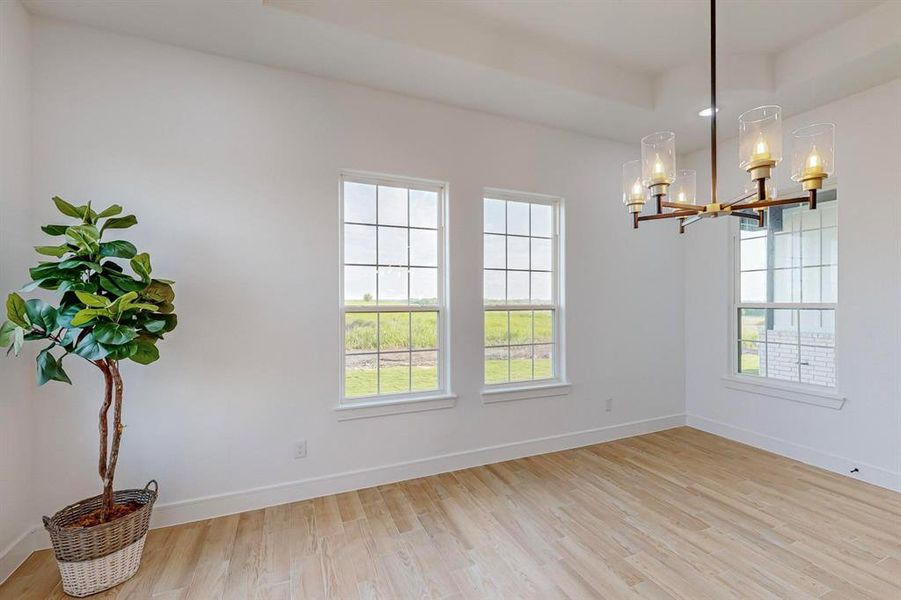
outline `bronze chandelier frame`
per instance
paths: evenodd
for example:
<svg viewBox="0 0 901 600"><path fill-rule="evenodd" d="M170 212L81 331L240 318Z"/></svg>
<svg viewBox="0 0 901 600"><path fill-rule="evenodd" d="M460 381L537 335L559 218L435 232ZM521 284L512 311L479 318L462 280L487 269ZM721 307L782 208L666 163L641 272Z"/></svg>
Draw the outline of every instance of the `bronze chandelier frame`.
<svg viewBox="0 0 901 600"><path fill-rule="evenodd" d="M758 227L764 227L766 223L766 210L772 206L793 205L807 203L810 210L817 208L817 190L822 187L822 182L825 177L805 180L802 184L807 195L779 198L767 198L766 184L771 175L771 170L776 162L752 166L748 170L756 184L756 191L747 193L722 203L718 202L717 185L717 116L716 93L716 0L710 0L710 57L711 123L710 127L711 145L711 202L705 205L691 205L666 201L666 186L652 186L652 195L656 200L656 214L640 216L638 212L633 212L633 228L637 229L640 222L658 220L679 219L679 234L684 233L686 227L707 217L732 216L748 220L756 220Z"/></svg>

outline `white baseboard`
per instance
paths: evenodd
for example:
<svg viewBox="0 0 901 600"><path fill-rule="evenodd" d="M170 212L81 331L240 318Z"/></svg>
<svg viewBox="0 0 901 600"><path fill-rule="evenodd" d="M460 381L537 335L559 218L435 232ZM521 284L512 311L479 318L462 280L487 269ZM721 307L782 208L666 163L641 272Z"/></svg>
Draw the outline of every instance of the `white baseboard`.
<svg viewBox="0 0 901 600"><path fill-rule="evenodd" d="M901 472L896 472L883 468L827 453L820 450L706 418L693 415L686 415L686 424L691 427L775 453L795 460L901 493ZM850 473L855 468L860 470L856 473Z"/></svg>
<svg viewBox="0 0 901 600"><path fill-rule="evenodd" d="M4 549L0 553L0 585L36 550L40 549L45 544L41 541L40 534L44 531L40 528L36 528L23 533Z"/></svg>
<svg viewBox="0 0 901 600"><path fill-rule="evenodd" d="M685 425L685 414L676 414L620 424L447 454L367 469L351 471L244 490L155 505L151 527L156 528L191 522L334 494L523 457L585 446L673 428ZM31 551L49 547L49 539L39 526L31 534Z"/></svg>
<svg viewBox="0 0 901 600"><path fill-rule="evenodd" d="M528 456L585 446L685 425L684 413L667 416L487 447L366 469L345 472L267 486L157 505L154 510L152 527L161 527L201 520L380 485Z"/></svg>
<svg viewBox="0 0 901 600"><path fill-rule="evenodd" d="M156 528L208 519L293 502L477 466L600 443L673 428L685 425L685 414L666 416L487 447L366 469L345 472L267 486L155 505L151 527ZM36 527L0 556L0 583L33 551L49 547L49 538L41 527Z"/></svg>

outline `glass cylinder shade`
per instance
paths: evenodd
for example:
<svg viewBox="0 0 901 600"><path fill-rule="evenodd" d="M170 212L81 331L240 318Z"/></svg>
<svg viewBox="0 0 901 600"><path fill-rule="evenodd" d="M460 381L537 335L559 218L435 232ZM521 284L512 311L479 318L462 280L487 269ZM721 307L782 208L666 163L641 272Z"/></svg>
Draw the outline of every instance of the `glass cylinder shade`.
<svg viewBox="0 0 901 600"><path fill-rule="evenodd" d="M676 173L675 148L675 134L671 132L656 132L641 139L642 165L642 182L646 187L661 184L670 184L674 181Z"/></svg>
<svg viewBox="0 0 901 600"><path fill-rule="evenodd" d="M739 118L739 145L740 167L747 170L755 167L779 164L782 159L782 126L781 107L776 105L768 105L755 108L744 113Z"/></svg>
<svg viewBox="0 0 901 600"><path fill-rule="evenodd" d="M674 202L686 204L695 204L696 200L696 171L692 170L677 170L675 179L670 190L670 197Z"/></svg>
<svg viewBox="0 0 901 600"><path fill-rule="evenodd" d="M822 179L833 174L834 170L834 141L835 125L831 123L819 123L797 129L792 132L793 139L792 158L792 179L796 181L802 181L810 179Z"/></svg>
<svg viewBox="0 0 901 600"><path fill-rule="evenodd" d="M638 159L623 163L622 169L622 191L623 203L629 207L631 212L640 212L642 206L646 200L646 188L642 185L641 174L641 163Z"/></svg>

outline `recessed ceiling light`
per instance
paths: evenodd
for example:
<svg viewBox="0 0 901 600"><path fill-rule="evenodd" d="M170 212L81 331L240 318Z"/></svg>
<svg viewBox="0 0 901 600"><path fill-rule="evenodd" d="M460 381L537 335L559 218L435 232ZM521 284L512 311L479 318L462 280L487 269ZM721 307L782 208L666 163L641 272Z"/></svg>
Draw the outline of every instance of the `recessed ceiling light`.
<svg viewBox="0 0 901 600"><path fill-rule="evenodd" d="M713 112L712 108L710 106L699 111L698 115L701 117L708 117L712 116ZM717 112L719 112L719 108L716 108Z"/></svg>

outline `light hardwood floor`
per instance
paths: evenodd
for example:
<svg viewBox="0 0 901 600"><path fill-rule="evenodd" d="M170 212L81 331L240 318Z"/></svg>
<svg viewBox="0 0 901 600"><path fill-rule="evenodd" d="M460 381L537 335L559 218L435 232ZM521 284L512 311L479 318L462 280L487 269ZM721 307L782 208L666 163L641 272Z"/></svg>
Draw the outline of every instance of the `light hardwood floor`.
<svg viewBox="0 0 901 600"><path fill-rule="evenodd" d="M418 598L612 598L756 599L760 598L901 599L901 494L874 487L686 427L598 445L496 464L149 532L142 568L134 579L95 598L213 599ZM0 589L0 599L64 598L53 556L47 550L33 555Z"/></svg>

